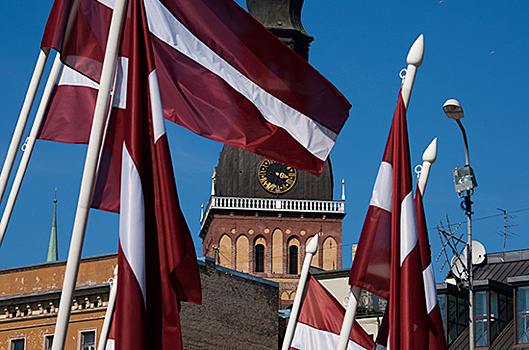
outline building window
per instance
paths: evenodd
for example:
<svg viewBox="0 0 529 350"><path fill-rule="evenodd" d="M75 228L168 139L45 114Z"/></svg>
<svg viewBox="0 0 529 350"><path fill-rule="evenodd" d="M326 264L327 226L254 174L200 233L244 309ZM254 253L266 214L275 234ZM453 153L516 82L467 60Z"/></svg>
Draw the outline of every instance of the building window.
<svg viewBox="0 0 529 350"><path fill-rule="evenodd" d="M44 350L50 350L52 349L53 339L53 335L45 335L44 338Z"/></svg>
<svg viewBox="0 0 529 350"><path fill-rule="evenodd" d="M298 274L298 247L292 244L289 248L288 265L289 263L288 269L288 273L291 274Z"/></svg>
<svg viewBox="0 0 529 350"><path fill-rule="evenodd" d="M441 316L445 333L445 338L449 347L468 326L468 306L466 298L463 295L455 286L449 285L448 284L447 289L438 294L438 299Z"/></svg>
<svg viewBox="0 0 529 350"><path fill-rule="evenodd" d="M254 258L255 264L254 271L257 272L264 272L264 245L260 244L256 244L254 250L255 248L255 260Z"/></svg>
<svg viewBox="0 0 529 350"><path fill-rule="evenodd" d="M487 292L485 291L475 293L475 318L476 326L475 335L476 333L475 345L478 347L483 346L487 346L488 340L488 330L487 323L488 319L487 314Z"/></svg>
<svg viewBox="0 0 529 350"><path fill-rule="evenodd" d="M91 330L89 331L83 331L81 332L80 341L80 350L94 350L96 349L95 344L95 330Z"/></svg>
<svg viewBox="0 0 529 350"><path fill-rule="evenodd" d="M529 343L529 287L519 287L517 290L517 329L518 343Z"/></svg>
<svg viewBox="0 0 529 350"><path fill-rule="evenodd" d="M10 350L24 350L25 348L25 339L23 338L21 339L11 339L10 342Z"/></svg>
<svg viewBox="0 0 529 350"><path fill-rule="evenodd" d="M446 334L447 325L446 322L446 295L441 295L439 293L437 298L441 316L443 327L444 333Z"/></svg>
<svg viewBox="0 0 529 350"><path fill-rule="evenodd" d="M505 294L498 293L494 291L490 291L490 332L491 344L506 326L513 317L512 313L511 298L506 296Z"/></svg>
<svg viewBox="0 0 529 350"><path fill-rule="evenodd" d="M475 293L475 297L476 341L476 347L488 346L492 344L507 325L509 321L513 318L512 303L512 298L500 292L491 290L487 291L480 291Z"/></svg>
<svg viewBox="0 0 529 350"><path fill-rule="evenodd" d="M451 344L463 331L468 325L468 307L467 302L465 299L452 295L448 295L448 342Z"/></svg>

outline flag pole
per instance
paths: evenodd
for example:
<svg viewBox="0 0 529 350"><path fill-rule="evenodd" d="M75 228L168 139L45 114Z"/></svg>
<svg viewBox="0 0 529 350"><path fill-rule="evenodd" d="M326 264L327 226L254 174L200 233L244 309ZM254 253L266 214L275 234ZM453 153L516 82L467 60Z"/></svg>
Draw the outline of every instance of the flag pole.
<svg viewBox="0 0 529 350"><path fill-rule="evenodd" d="M16 173L2 217L0 221L0 246L2 244L13 209L31 156L37 137L39 131L42 124L48 103L54 88L61 69L60 53L57 53L51 70L38 108L37 113L24 149L22 157Z"/></svg>
<svg viewBox="0 0 529 350"><path fill-rule="evenodd" d="M114 272L114 278L111 286L108 304L99 340L98 350L105 350L109 334L112 319L114 314L117 289L118 266L116 265Z"/></svg>
<svg viewBox="0 0 529 350"><path fill-rule="evenodd" d="M437 155L437 138L434 139L429 145L424 152L422 158L423 162L417 185L420 192L424 198L424 193L426 185L428 180L429 174L430 169L432 164L435 163Z"/></svg>
<svg viewBox="0 0 529 350"><path fill-rule="evenodd" d="M402 96L405 107L407 109L413 87L416 74L418 67L422 64L424 55L424 37L422 33L413 44L408 53L407 60L408 65L406 69L406 72L402 86L401 91ZM360 295L361 289L356 287L351 287L351 295L352 299L348 304L341 331L337 350L346 350L347 346L353 326L359 297Z"/></svg>
<svg viewBox="0 0 529 350"><path fill-rule="evenodd" d="M306 284L307 278L309 273L309 269L314 255L317 251L318 247L318 234L315 234L309 243L306 247L306 253L294 301L291 311L282 347L282 350L286 350L290 349L291 344L294 334L300 310L301 306L301 302Z"/></svg>
<svg viewBox="0 0 529 350"><path fill-rule="evenodd" d="M6 157L0 176L0 203L2 199L11 173L18 149L20 145L33 103L42 77L49 54L49 50L45 50L41 49L34 70L19 116Z"/></svg>
<svg viewBox="0 0 529 350"><path fill-rule="evenodd" d="M356 286L350 288L349 300L344 318L341 329L339 341L337 347L338 350L343 350L347 349L356 314L359 299L362 289Z"/></svg>
<svg viewBox="0 0 529 350"><path fill-rule="evenodd" d="M87 152L74 224L59 307L53 345L52 350L63 350L66 338L71 309L77 276L80 263L82 249L87 222L93 194L100 152L107 123L107 115L111 90L115 73L119 48L121 30L123 26L128 0L117 0L113 11L106 51L102 68L100 88L98 93Z"/></svg>

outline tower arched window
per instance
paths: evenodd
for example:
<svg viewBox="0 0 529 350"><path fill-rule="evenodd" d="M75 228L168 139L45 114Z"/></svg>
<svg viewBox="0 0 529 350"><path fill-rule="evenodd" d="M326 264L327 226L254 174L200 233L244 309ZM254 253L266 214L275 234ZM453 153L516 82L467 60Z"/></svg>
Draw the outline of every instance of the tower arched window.
<svg viewBox="0 0 529 350"><path fill-rule="evenodd" d="M256 244L254 250L254 271L257 272L264 272L264 254L265 246L261 244Z"/></svg>
<svg viewBox="0 0 529 350"><path fill-rule="evenodd" d="M291 274L298 274L298 246L295 245L291 245L288 250L288 273Z"/></svg>

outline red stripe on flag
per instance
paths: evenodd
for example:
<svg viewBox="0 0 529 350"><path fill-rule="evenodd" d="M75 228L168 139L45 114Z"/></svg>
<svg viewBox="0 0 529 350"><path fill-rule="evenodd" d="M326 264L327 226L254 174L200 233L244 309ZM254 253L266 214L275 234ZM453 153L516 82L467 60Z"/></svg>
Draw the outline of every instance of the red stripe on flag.
<svg viewBox="0 0 529 350"><path fill-rule="evenodd" d="M399 334L401 336L400 343L400 349L429 349L428 344L427 314L424 293L424 286L422 278L422 270L420 260L420 255L419 246L417 245L407 256L400 270L401 275L400 286L399 285L400 294L399 298L390 298L390 302L395 301L400 303L398 310L393 311L398 312L400 329ZM394 338L395 332L390 332L390 339ZM399 349L394 345L391 348ZM390 305L390 315L392 309ZM392 344L397 344L396 342L392 342Z"/></svg>
<svg viewBox="0 0 529 350"><path fill-rule="evenodd" d="M113 318L112 335L113 340L119 339L119 346L114 347L117 349L147 349L146 318L145 306L141 289L131 268L122 250L120 245L118 249L118 281L119 285L117 289L115 309ZM127 323L127 327L119 326L125 322Z"/></svg>
<svg viewBox="0 0 529 350"><path fill-rule="evenodd" d="M156 141L155 146L156 161L158 178L155 178L155 185L159 188L160 204L162 207L161 213L157 217L157 227L163 227L163 241L159 247L165 249L165 259L163 262L166 266L167 275L171 278L165 281L169 287L170 284L175 289L179 300L197 303L201 303L201 292L198 267L192 237L181 210L177 194L168 142L166 133ZM181 234L174 234L177 232Z"/></svg>
<svg viewBox="0 0 529 350"><path fill-rule="evenodd" d="M391 270L390 266L391 264L391 232L389 228L391 221L391 213L378 207L370 206L367 213L362 230L351 270L349 283L360 287L385 299L389 299L389 285Z"/></svg>
<svg viewBox="0 0 529 350"><path fill-rule="evenodd" d="M52 118L46 118L41 128L38 138L40 139L68 143L77 143L84 144L88 143L91 128L93 113L97 96L97 90L89 87L66 85L60 85L55 87L46 115L54 117Z"/></svg>

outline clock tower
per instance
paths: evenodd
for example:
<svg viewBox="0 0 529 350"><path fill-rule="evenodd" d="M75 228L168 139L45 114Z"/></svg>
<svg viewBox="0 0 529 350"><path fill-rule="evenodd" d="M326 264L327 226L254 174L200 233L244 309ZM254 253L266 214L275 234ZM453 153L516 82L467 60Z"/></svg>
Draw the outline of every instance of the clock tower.
<svg viewBox="0 0 529 350"><path fill-rule="evenodd" d="M203 241L203 255L215 259L219 265L280 283L280 308L286 308L292 304L305 254L305 247L314 235L319 234L319 247L311 265L324 270L341 269L342 220L345 215L345 199L343 191L341 200L333 200L333 179L331 162L327 159L322 173L319 177L225 144L221 152L213 175L211 196L201 219L201 237ZM301 8L304 0L246 0L250 13L268 28L286 44L307 59L309 44L313 39L306 33L301 24Z"/></svg>

